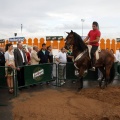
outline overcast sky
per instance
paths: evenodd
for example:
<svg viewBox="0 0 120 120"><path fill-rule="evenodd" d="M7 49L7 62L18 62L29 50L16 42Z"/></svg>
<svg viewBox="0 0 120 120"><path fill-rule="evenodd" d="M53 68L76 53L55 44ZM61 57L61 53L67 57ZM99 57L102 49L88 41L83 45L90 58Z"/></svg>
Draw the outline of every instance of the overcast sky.
<svg viewBox="0 0 120 120"><path fill-rule="evenodd" d="M86 36L90 29L93 21L97 21L99 24L102 37L109 37L113 38L120 37L120 0L0 0L0 39L2 38L6 38L13 37L15 32L17 32L19 37L20 36L31 37L35 37L51 35L55 35L55 36L59 35L66 36L65 31L69 31L72 30L76 32L81 35L82 35L82 24L81 19L85 20L83 24L83 35ZM22 35L21 33L21 24L23 25Z"/></svg>

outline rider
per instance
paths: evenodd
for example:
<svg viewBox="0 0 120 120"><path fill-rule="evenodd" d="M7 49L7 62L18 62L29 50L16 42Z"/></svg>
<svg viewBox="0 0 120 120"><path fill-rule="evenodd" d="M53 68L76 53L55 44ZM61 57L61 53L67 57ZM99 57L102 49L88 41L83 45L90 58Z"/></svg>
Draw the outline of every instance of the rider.
<svg viewBox="0 0 120 120"><path fill-rule="evenodd" d="M98 48L99 44L99 42L101 34L99 30L99 26L97 22L95 20L92 24L92 26L93 30L90 30L87 36L84 40L85 43L89 45L92 45L91 54L91 60L92 66L92 70L95 70L95 66L94 68L95 62L95 53Z"/></svg>

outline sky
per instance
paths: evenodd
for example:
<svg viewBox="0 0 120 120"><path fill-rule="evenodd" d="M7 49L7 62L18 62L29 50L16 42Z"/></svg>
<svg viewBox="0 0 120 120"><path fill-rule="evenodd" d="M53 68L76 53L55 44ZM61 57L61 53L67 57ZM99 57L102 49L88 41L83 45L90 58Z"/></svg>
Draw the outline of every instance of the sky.
<svg viewBox="0 0 120 120"><path fill-rule="evenodd" d="M86 36L88 33L92 28L92 22L96 20L99 24L100 29L102 38L120 38L120 0L0 0L0 39L4 39L12 37L14 37L14 33L17 33L17 36L32 37L53 36L67 36L66 31L69 32L72 30L82 36L82 30L83 30L83 36ZM84 22L81 21L81 19L84 19ZM21 30L21 23L22 25L22 33ZM83 25L83 29L82 29L82 25Z"/></svg>

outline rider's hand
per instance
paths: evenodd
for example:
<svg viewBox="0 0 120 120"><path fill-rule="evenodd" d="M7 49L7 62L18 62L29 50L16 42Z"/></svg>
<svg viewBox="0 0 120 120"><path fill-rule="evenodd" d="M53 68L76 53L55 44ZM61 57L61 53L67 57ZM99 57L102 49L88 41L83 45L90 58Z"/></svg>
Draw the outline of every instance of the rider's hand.
<svg viewBox="0 0 120 120"><path fill-rule="evenodd" d="M20 71L20 68L17 68L18 71Z"/></svg>
<svg viewBox="0 0 120 120"><path fill-rule="evenodd" d="M84 43L88 45L89 43L89 41L87 41Z"/></svg>

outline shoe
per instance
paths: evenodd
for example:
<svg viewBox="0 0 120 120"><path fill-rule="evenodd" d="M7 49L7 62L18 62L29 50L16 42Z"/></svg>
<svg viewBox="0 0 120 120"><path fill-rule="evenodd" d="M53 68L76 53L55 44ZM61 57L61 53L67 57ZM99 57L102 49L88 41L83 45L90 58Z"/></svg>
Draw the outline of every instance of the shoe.
<svg viewBox="0 0 120 120"><path fill-rule="evenodd" d="M78 76L79 74L78 70L75 70L75 75Z"/></svg>
<svg viewBox="0 0 120 120"><path fill-rule="evenodd" d="M101 81L102 78L98 78L97 81Z"/></svg>
<svg viewBox="0 0 120 120"><path fill-rule="evenodd" d="M72 83L75 84L76 82L77 81L73 80Z"/></svg>
<svg viewBox="0 0 120 120"><path fill-rule="evenodd" d="M63 80L62 79L60 84L62 85L65 84L65 81Z"/></svg>
<svg viewBox="0 0 120 120"><path fill-rule="evenodd" d="M13 87L9 87L8 93L9 92L11 94L13 94L14 90L13 91Z"/></svg>
<svg viewBox="0 0 120 120"><path fill-rule="evenodd" d="M86 70L85 69L84 74L87 74L88 71Z"/></svg>
<svg viewBox="0 0 120 120"><path fill-rule="evenodd" d="M93 67L90 69L88 70L95 71L95 67Z"/></svg>
<svg viewBox="0 0 120 120"><path fill-rule="evenodd" d="M42 83L38 83L42 86L44 84Z"/></svg>
<svg viewBox="0 0 120 120"><path fill-rule="evenodd" d="M45 83L48 85L51 83L49 81Z"/></svg>

